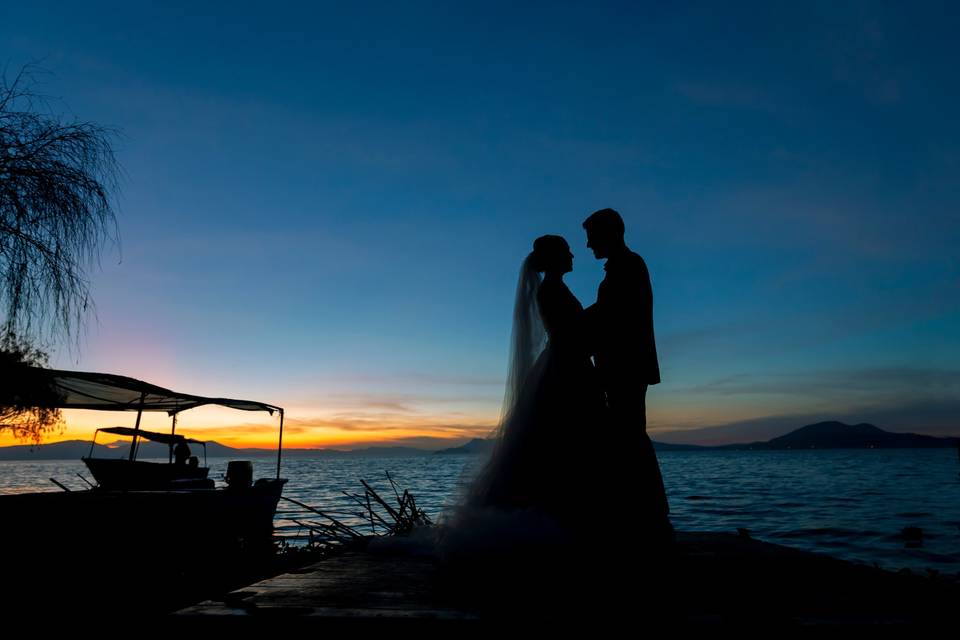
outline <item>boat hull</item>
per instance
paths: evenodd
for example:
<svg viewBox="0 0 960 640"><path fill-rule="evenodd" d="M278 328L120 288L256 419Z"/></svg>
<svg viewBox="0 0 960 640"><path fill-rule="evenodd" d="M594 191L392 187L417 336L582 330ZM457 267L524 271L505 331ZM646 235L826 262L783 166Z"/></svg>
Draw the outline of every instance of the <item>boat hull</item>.
<svg viewBox="0 0 960 640"><path fill-rule="evenodd" d="M45 609L54 601L59 610L81 611L104 601L142 611L162 611L200 599L256 572L273 561L275 554L272 538L273 519L285 480L260 480L251 488L180 491L110 491L95 489L82 491L0 495L0 512L4 526L0 528L0 544L5 549L3 582L0 586L0 600L17 610Z"/></svg>
<svg viewBox="0 0 960 640"><path fill-rule="evenodd" d="M214 489L214 482L208 479L209 468L179 464L168 464L135 460L83 457L83 461L97 482L99 489L114 490L163 491L173 489Z"/></svg>
<svg viewBox="0 0 960 640"><path fill-rule="evenodd" d="M123 548L147 550L161 548L170 553L181 552L222 555L270 544L275 513L285 480L259 480L254 486L243 489L211 489L164 491L112 491L98 488L82 491L0 495L0 511L6 524L0 538L25 541L51 548Z"/></svg>

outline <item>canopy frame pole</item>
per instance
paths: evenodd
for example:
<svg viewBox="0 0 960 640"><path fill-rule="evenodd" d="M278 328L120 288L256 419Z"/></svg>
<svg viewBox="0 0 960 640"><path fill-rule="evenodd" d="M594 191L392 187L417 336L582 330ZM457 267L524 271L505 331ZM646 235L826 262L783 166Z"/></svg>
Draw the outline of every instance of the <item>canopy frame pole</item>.
<svg viewBox="0 0 960 640"><path fill-rule="evenodd" d="M135 460L138 441L137 432L139 432L141 419L146 395L146 391L143 391L141 394L135 426L135 432L131 444L129 459L131 462Z"/></svg>
<svg viewBox="0 0 960 640"><path fill-rule="evenodd" d="M168 446L168 463L172 464L173 460L173 453L174 445L172 441ZM176 428L177 422L177 413L173 413L172 421L171 436L175 435Z"/></svg>
<svg viewBox="0 0 960 640"><path fill-rule="evenodd" d="M284 415L284 410L281 408L279 408L280 418L280 422L279 437L278 446L277 469L276 477L279 481L281 470L282 444L283 433Z"/></svg>

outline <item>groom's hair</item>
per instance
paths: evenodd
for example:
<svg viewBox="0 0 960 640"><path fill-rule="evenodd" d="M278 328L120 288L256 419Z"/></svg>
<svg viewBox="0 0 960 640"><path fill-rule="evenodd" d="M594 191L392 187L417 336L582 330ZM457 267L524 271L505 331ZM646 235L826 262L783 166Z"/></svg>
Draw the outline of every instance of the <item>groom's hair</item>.
<svg viewBox="0 0 960 640"><path fill-rule="evenodd" d="M606 236L623 238L625 231L624 224L621 215L615 210L610 208L606 208L593 212L583 223L583 228Z"/></svg>

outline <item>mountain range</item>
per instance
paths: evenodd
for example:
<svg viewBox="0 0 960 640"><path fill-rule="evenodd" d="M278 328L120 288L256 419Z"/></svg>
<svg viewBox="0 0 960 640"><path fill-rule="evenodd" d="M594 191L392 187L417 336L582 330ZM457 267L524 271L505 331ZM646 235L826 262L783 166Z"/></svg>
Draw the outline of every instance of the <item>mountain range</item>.
<svg viewBox="0 0 960 640"><path fill-rule="evenodd" d="M91 455L91 441L70 440L40 445L19 445L0 447L0 460L76 460ZM392 447L374 447L352 450L322 449L302 449L284 448L283 459L362 457L411 457L432 455L433 451L408 447L396 446ZM211 458L276 458L276 449L244 448L234 448L209 440L206 444L206 455ZM92 452L93 457L124 458L129 455L129 442L118 441L107 445L96 445ZM164 459L169 457L168 446L151 442L142 442L138 454L138 459ZM191 444L191 453L203 459L203 446Z"/></svg>
<svg viewBox="0 0 960 640"><path fill-rule="evenodd" d="M656 451L831 449L864 448L940 448L957 447L960 439L953 437L937 437L908 433L889 432L870 424L849 425L834 420L805 426L767 441L717 446L704 446L653 442ZM403 446L387 447L373 447L351 450L325 449L285 449L282 456L286 459L361 457L411 457L435 455L477 455L489 451L494 440L477 438L459 446L436 451ZM91 453L90 441L71 440L37 446L19 445L0 447L0 460L76 460ZM207 456L214 458L272 458L276 456L276 450L251 448L233 448L211 441L207 443ZM96 445L93 450L94 457L126 457L129 453L129 442L118 441L109 445ZM138 456L142 459L162 459L168 457L168 449L165 445L149 442L142 442ZM202 457L203 453L201 445L192 445L193 454Z"/></svg>
<svg viewBox="0 0 960 640"><path fill-rule="evenodd" d="M805 426L783 435L764 442L726 445L712 448L745 450L828 449L871 448L950 448L958 446L960 439L953 437L938 437L909 433L898 433L886 431L868 423L850 425L835 421L827 421Z"/></svg>

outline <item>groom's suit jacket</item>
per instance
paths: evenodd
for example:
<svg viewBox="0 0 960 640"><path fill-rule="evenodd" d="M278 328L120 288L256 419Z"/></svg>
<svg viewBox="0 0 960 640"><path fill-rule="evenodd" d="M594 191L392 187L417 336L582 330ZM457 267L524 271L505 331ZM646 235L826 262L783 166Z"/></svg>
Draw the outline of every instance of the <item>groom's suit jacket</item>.
<svg viewBox="0 0 960 640"><path fill-rule="evenodd" d="M599 287L597 302L588 309L589 331L592 335L593 351L598 372L605 390L624 392L659 383L660 375L654 335L652 290L648 269L642 257L629 250L608 258L605 268L606 274Z"/></svg>

